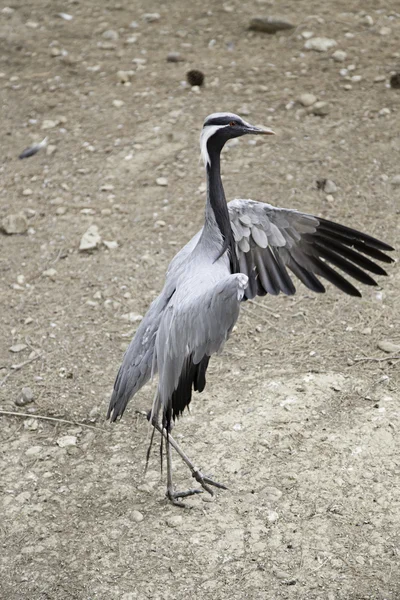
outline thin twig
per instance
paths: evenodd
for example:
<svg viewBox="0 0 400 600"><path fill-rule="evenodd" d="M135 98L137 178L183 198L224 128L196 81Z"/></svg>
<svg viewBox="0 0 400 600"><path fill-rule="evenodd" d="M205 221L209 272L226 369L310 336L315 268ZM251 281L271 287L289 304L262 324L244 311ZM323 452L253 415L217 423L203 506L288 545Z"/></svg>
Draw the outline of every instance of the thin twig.
<svg viewBox="0 0 400 600"><path fill-rule="evenodd" d="M13 416L27 418L35 418L45 420L73 425L76 425L100 431L107 432L102 428L83 423L76 421L72 421L64 419L35 414L15 412L9 411L0 410L0 415L9 416Z"/></svg>
<svg viewBox="0 0 400 600"><path fill-rule="evenodd" d="M269 313L275 318L277 319L280 318L280 315L274 312L272 309L265 305L259 302L252 299L251 298L248 302L255 305L261 308Z"/></svg>
<svg viewBox="0 0 400 600"><path fill-rule="evenodd" d="M33 357L19 364L13 365L11 367L12 370L6 375L0 383L0 387L6 382L8 378L12 373L21 369L28 364L36 360L42 356L41 354L38 354Z"/></svg>
<svg viewBox="0 0 400 600"><path fill-rule="evenodd" d="M363 362L370 361L377 362L381 362L389 360L399 360L400 356L389 356L385 357L367 357L357 358L351 359L355 362Z"/></svg>

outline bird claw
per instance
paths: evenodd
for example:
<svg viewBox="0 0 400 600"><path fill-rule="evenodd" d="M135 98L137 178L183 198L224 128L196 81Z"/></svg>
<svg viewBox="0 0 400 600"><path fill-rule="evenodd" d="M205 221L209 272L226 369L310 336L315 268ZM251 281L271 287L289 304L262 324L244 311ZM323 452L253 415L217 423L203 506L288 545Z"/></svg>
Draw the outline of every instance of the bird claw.
<svg viewBox="0 0 400 600"><path fill-rule="evenodd" d="M213 490L208 486L213 486L224 490L228 490L227 486L223 485L204 475L203 475L201 471L197 469L192 469L192 475L205 491L206 490L211 496L215 495Z"/></svg>
<svg viewBox="0 0 400 600"><path fill-rule="evenodd" d="M170 501L173 505L178 506L184 508L186 505L178 500L180 498L188 497L189 496L198 494L203 493L203 490L199 489L188 489L188 490L180 492L176 492L172 490L167 490L166 495Z"/></svg>

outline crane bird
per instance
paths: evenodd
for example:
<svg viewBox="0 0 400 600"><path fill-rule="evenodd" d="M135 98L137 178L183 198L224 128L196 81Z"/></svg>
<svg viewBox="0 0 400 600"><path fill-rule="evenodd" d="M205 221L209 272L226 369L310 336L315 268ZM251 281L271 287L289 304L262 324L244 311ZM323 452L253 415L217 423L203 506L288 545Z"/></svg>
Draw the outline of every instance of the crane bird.
<svg viewBox="0 0 400 600"><path fill-rule="evenodd" d="M171 436L172 423L190 405L193 390L202 392L206 384L206 372L211 355L222 350L238 318L241 302L259 295L293 295L296 291L288 269L312 292L322 293L326 290L318 277L324 278L345 293L354 296L362 296L357 288L334 269L336 267L362 284L377 285L367 271L377 275L386 275L385 270L375 262L392 263L393 259L383 252L394 250L391 246L355 229L291 209L278 208L266 203L245 199L235 199L227 204L220 172L220 154L227 140L245 135L273 135L273 130L253 126L233 113L213 113L206 118L200 136L201 155L206 169L207 195L204 226L178 253L169 265L163 290L150 306L125 354L115 382L107 417L113 421L122 416L131 397L157 372L159 376L158 388L148 418L153 426L152 437L157 429L166 441L167 471L167 496L172 503L182 507L181 498L203 491L195 488L182 492L175 491L172 482L172 447L178 452L202 488L213 495L212 486L227 489L204 474L193 464Z"/></svg>

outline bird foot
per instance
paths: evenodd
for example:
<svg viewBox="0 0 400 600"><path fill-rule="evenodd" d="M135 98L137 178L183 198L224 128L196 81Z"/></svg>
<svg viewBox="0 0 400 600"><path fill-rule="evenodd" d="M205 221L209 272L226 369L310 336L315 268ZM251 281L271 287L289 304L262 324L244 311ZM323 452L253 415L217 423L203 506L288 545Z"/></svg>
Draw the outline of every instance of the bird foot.
<svg viewBox="0 0 400 600"><path fill-rule="evenodd" d="M203 490L199 489L189 489L185 491L179 492L174 491L171 489L167 489L166 495L167 497L173 505L184 508L186 505L178 500L180 498L188 497L189 496L199 494L203 492Z"/></svg>
<svg viewBox="0 0 400 600"><path fill-rule="evenodd" d="M202 473L199 469L194 468L192 471L192 475L201 486L205 490L212 496L214 496L214 492L210 486L216 487L220 489L227 490L227 486L223 485L204 475Z"/></svg>

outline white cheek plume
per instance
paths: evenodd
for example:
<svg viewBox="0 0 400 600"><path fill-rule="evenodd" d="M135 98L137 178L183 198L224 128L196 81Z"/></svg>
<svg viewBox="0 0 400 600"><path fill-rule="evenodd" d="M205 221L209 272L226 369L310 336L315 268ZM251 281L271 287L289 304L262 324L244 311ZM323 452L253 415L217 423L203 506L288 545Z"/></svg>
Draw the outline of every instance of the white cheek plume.
<svg viewBox="0 0 400 600"><path fill-rule="evenodd" d="M226 127L225 125L211 125L203 127L200 137L200 141L201 157L203 161L205 167L210 163L210 159L207 148L207 144L210 137L216 133L219 129Z"/></svg>

